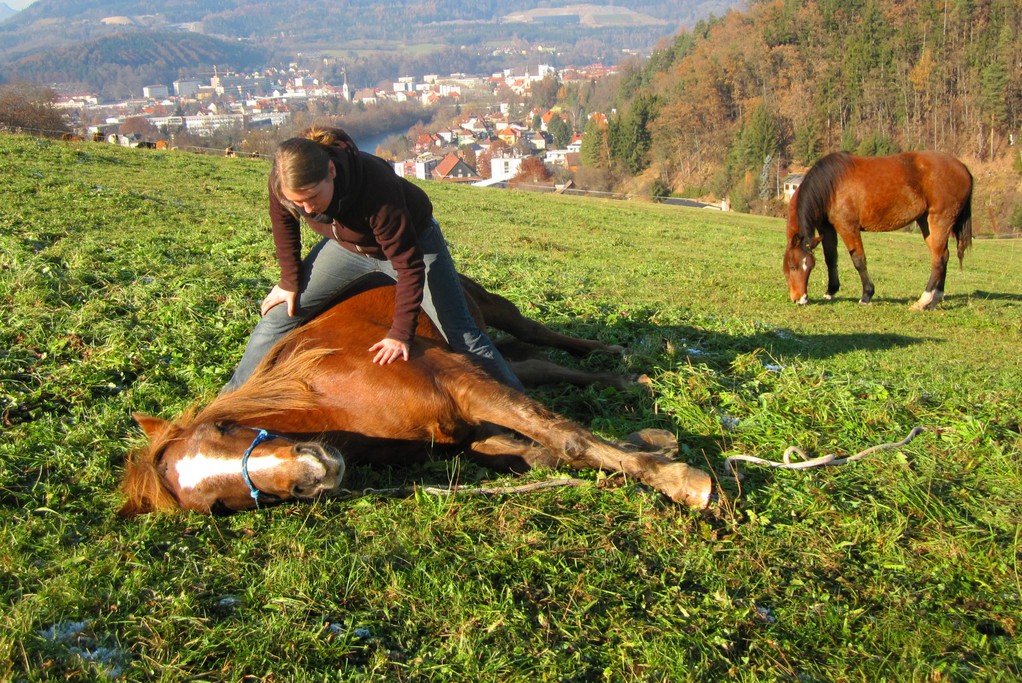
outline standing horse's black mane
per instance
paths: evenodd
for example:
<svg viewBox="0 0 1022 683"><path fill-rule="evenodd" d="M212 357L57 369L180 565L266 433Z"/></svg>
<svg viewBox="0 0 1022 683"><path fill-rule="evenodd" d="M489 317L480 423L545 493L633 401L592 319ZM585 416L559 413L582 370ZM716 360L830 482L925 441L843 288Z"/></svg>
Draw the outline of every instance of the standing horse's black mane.
<svg viewBox="0 0 1022 683"><path fill-rule="evenodd" d="M827 214L828 205L835 191L837 185L847 172L853 162L850 154L846 152L834 152L820 159L807 173L798 189L798 197L796 206L799 236L804 249L809 252L812 240L817 230L829 225Z"/></svg>

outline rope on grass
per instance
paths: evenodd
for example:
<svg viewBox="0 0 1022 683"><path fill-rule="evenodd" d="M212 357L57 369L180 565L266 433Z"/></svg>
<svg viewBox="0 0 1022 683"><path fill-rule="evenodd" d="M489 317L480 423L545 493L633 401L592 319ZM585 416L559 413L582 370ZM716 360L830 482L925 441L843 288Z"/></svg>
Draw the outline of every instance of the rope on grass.
<svg viewBox="0 0 1022 683"><path fill-rule="evenodd" d="M346 491L343 497L352 498L370 495L378 495L390 497L403 497L411 495L418 491L437 496L447 496L456 494L473 495L498 495L527 493L539 490L567 486L576 487L589 483L585 480L573 478L557 478L516 486L472 487L458 485L448 486L408 486L392 488L366 488L359 491Z"/></svg>
<svg viewBox="0 0 1022 683"><path fill-rule="evenodd" d="M746 455L736 455L726 458L724 464L731 472L737 481L742 481L736 463L740 461L777 468L797 470L825 466L839 465L858 460L876 452L904 446L911 442L920 432L925 431L925 427L915 426L902 441L881 444L871 447L851 456L840 458L831 454L809 459L803 450L794 446L790 447L784 451L781 462L773 461ZM798 462L792 462L791 457L795 453L804 460Z"/></svg>

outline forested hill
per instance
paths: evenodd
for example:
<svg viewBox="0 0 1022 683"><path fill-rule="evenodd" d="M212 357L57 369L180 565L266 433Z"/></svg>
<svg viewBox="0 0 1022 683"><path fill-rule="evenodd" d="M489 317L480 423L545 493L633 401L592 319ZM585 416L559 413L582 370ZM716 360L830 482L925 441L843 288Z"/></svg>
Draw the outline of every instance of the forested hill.
<svg viewBox="0 0 1022 683"><path fill-rule="evenodd" d="M6 80L36 83L84 83L97 92L140 94L141 85L156 83L168 84L190 70L202 69L210 72L215 65L230 65L236 69L258 68L266 64L267 52L247 43L230 42L192 33L145 32L133 31L96 38L74 46L59 48L27 57L5 67L2 72Z"/></svg>
<svg viewBox="0 0 1022 683"><path fill-rule="evenodd" d="M629 173L659 178L676 191L711 191L746 204L774 194L779 175L811 165L822 153L842 149L873 153L920 148L941 149L981 163L1019 156L1010 136L1018 140L1022 121L1022 30L1022 5L1016 0L952 0L905 2L898 0L756 0L745 12L733 12L680 35L622 81L620 110L606 145L590 144L583 149L589 161L626 167Z"/></svg>

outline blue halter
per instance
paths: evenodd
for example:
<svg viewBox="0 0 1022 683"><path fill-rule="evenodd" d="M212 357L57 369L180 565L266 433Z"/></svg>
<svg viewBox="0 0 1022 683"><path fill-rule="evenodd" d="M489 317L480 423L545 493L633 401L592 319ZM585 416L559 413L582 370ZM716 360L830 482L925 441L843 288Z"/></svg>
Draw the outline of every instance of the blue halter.
<svg viewBox="0 0 1022 683"><path fill-rule="evenodd" d="M279 500L277 496L259 490L254 484L250 477L248 470L248 461L254 449L260 444L268 440L279 438L291 441L290 439L265 431L267 430L247 427L257 433L251 444L245 452L242 459L241 468L243 478L250 490L250 496L254 501L257 509L260 509L260 496L263 495Z"/></svg>

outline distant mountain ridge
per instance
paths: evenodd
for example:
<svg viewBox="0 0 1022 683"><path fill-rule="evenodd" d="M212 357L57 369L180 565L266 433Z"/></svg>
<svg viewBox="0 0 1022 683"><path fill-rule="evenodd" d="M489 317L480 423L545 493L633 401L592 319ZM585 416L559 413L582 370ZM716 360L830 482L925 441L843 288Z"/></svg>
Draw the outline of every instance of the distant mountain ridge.
<svg viewBox="0 0 1022 683"><path fill-rule="evenodd" d="M40 0L0 22L0 82L20 79L38 83L79 83L94 90L116 79L126 80L125 67L140 69L133 85L160 74L164 82L189 69L208 68L212 58L223 68L241 68L260 63L285 64L301 56L333 58L366 83L397 71L482 68L518 59L542 47L545 59L574 63L592 61L617 62L624 54L650 50L657 42L710 15L721 16L744 0L619 0L582 5L568 0L520 0L512 5L496 0L352 0L329 2L300 0ZM165 54L172 58L126 65L116 51L124 41L151 41L149 48L128 50L142 59ZM89 53L86 65L78 54L84 45ZM173 51L174 41L185 43L183 50Z"/></svg>
<svg viewBox="0 0 1022 683"><path fill-rule="evenodd" d="M12 9L7 3L0 2L0 22L2 22L13 15L17 14L17 10Z"/></svg>
<svg viewBox="0 0 1022 683"><path fill-rule="evenodd" d="M553 28L542 23L501 25L508 14L573 5L572 1L520 0L512 5L494 0L347 0L343 2L316 2L308 0L160 0L39 0L0 24L0 64L42 49L53 49L130 26L162 31L183 27L212 36L253 41L275 49L298 51L310 49L343 49L350 43L381 40L394 46L430 43L468 47L490 41L528 41L534 36L550 39L550 45L566 39L563 23ZM678 30L712 14L723 15L729 9L743 4L741 0L617 0L590 2L590 7L621 7L619 28L630 32L636 46L650 47L657 39L675 34ZM591 36L592 26L584 26L581 17L572 32ZM603 25L596 30L614 28L613 13L604 13ZM635 15L647 15L654 21L636 22ZM127 18L128 22L112 22L117 17Z"/></svg>
<svg viewBox="0 0 1022 683"><path fill-rule="evenodd" d="M139 94L142 85L161 84L169 85L183 73L192 72L196 69L211 70L213 66L231 64L235 69L258 68L265 63L266 54L254 45L233 43L194 33L172 33L153 31L130 31L94 38L77 45L71 45L27 56L4 68L3 73L6 80L45 84L63 84L68 87L78 84L98 92L123 92Z"/></svg>
<svg viewBox="0 0 1022 683"><path fill-rule="evenodd" d="M282 32L297 35L348 28L354 25L403 25L406 30L420 24L466 21L475 22L492 22L512 12L526 12L537 8L550 9L583 5L573 1L519 0L512 4L490 0L349 0L327 3L304 0L213 0L76 0L38 0L18 14L16 25L21 28L49 19L64 19L75 22L97 22L108 17L155 17L173 24L203 22L205 31L241 38L278 35ZM658 18L677 27L692 23L711 14L721 15L729 9L744 4L738 0L617 0L610 2L596 0L588 5L599 7L613 7ZM334 23L335 19L347 19L342 23Z"/></svg>

